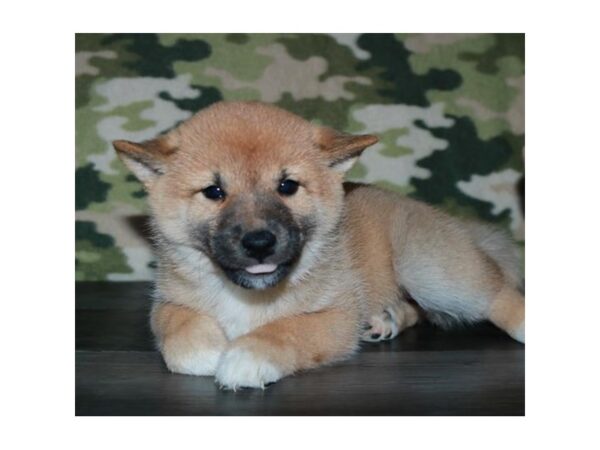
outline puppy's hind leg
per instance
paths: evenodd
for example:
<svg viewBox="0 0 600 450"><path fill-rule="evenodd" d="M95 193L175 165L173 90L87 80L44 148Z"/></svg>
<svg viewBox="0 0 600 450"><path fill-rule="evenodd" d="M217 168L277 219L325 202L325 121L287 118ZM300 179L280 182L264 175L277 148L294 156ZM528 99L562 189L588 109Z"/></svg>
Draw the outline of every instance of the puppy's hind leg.
<svg viewBox="0 0 600 450"><path fill-rule="evenodd" d="M361 340L369 342L376 342L394 339L404 330L416 324L420 318L417 308L405 300L402 294L391 297L386 297L387 301L377 302L377 307L373 307L361 334Z"/></svg>
<svg viewBox="0 0 600 450"><path fill-rule="evenodd" d="M396 281L390 254L390 258L371 258L368 264L363 264L358 266L363 282L364 295L367 300L367 308L361 336L361 340L369 342L376 342L394 339L405 329L416 324L420 318L419 313L415 305L409 303L405 291L399 287Z"/></svg>
<svg viewBox="0 0 600 450"><path fill-rule="evenodd" d="M403 272L405 285L415 300L422 308L430 321L444 327L460 323L470 323L489 320L516 340L524 344L525 337L525 308L524 297L508 279L498 282L505 276L498 270L494 271L494 263L486 264L485 260L478 262L484 267L477 267L477 259L473 258L474 265L463 262L463 266L470 266L468 272L458 273L446 267L436 267L435 261L419 270L423 275L429 273L430 278L412 273L412 268Z"/></svg>
<svg viewBox="0 0 600 450"><path fill-rule="evenodd" d="M394 242L394 266L399 285L403 285L423 310L430 321L439 325L446 326L456 323L470 323L489 320L518 341L524 342L524 296L518 291L518 279L507 271L509 263L495 258L495 253L489 251L479 243L476 235L462 223L443 215L430 217L421 216L417 213L403 224L406 230L405 239Z"/></svg>
<svg viewBox="0 0 600 450"><path fill-rule="evenodd" d="M508 333L512 337L521 343L525 343L525 305L523 295L517 290L509 286L505 286L496 296L491 303L488 317L491 322Z"/></svg>

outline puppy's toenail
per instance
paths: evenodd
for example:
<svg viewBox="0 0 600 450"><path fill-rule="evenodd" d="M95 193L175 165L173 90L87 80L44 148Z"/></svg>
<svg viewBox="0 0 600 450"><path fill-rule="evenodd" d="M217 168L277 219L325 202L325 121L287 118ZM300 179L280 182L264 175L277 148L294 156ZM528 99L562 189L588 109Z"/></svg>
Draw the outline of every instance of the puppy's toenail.
<svg viewBox="0 0 600 450"><path fill-rule="evenodd" d="M371 339L379 339L380 336L382 336L378 333L374 333L376 334L371 334Z"/></svg>

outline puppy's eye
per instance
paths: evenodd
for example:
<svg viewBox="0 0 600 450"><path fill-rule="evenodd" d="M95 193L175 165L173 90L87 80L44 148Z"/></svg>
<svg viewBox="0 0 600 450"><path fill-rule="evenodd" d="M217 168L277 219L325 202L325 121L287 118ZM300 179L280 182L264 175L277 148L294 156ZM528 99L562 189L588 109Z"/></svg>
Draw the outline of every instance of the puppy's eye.
<svg viewBox="0 0 600 450"><path fill-rule="evenodd" d="M212 185L202 190L203 195L208 199L213 200L220 200L224 198L225 198L226 194L224 190L220 187L216 185Z"/></svg>
<svg viewBox="0 0 600 450"><path fill-rule="evenodd" d="M282 195L289 196L293 195L297 192L299 187L299 183L293 180L289 179L285 179L280 182L277 191Z"/></svg>

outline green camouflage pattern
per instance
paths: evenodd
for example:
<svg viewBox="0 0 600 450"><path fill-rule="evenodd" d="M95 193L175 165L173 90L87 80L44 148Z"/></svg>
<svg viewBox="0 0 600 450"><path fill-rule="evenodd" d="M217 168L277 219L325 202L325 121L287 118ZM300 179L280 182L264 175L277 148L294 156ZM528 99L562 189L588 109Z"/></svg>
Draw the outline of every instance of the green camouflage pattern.
<svg viewBox="0 0 600 450"><path fill-rule="evenodd" d="M110 142L115 139L146 140L170 129L195 112L219 100L259 100L277 105L316 122L349 132L377 134L382 140L366 151L347 177L352 180L373 183L427 202L458 216L478 218L510 229L518 241L524 242L524 223L522 201L524 173L524 34L191 34L77 34L76 39L76 280L148 280L153 278L153 255L145 232L147 209L143 188L118 160Z"/></svg>

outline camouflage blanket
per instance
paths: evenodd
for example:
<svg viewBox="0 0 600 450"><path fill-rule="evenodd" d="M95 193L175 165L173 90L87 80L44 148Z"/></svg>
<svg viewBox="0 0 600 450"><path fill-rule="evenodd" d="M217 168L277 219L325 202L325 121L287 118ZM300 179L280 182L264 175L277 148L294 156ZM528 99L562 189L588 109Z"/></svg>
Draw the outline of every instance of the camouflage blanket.
<svg viewBox="0 0 600 450"><path fill-rule="evenodd" d="M365 153L349 175L349 179L374 183L430 203L455 215L480 218L511 230L519 241L525 239L522 198L524 167L524 35L506 34L461 35L289 34L153 34L119 35L77 34L76 43L76 280L147 280L153 277L153 258L145 230L145 194L140 185L118 160L110 143L113 139L146 140L176 125L200 109L220 100L250 99L273 103L314 121L346 131L377 134L382 141Z"/></svg>

